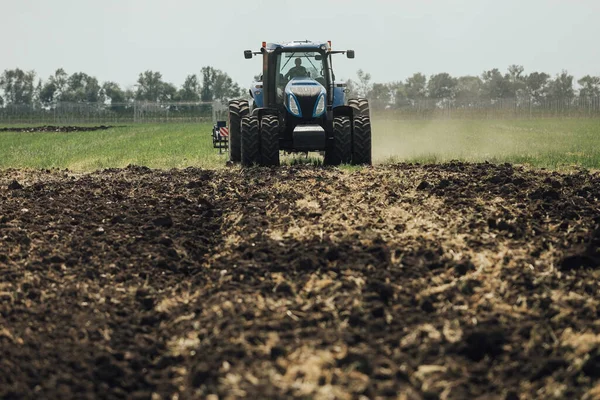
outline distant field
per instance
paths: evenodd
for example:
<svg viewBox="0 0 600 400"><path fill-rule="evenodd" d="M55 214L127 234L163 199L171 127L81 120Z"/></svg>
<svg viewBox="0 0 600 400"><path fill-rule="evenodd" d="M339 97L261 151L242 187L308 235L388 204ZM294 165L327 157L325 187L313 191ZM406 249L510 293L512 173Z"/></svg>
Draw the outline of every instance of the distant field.
<svg viewBox="0 0 600 400"><path fill-rule="evenodd" d="M592 119L489 120L441 120L419 121L388 120L374 118L373 123L373 152L375 162L380 163L405 161L411 162L432 163L458 159L468 161L508 162L555 169L577 165L594 169L600 169L600 120ZM153 168L165 168L195 166L206 168L217 168L225 165L226 155L219 155L218 150L213 149L210 137L211 124L174 124L136 125L114 128L106 131L63 133L28 133L0 132L0 168L67 168L77 171L88 171L112 167L123 167L129 164L143 165Z"/></svg>
<svg viewBox="0 0 600 400"><path fill-rule="evenodd" d="M474 161L507 162L556 169L575 165L596 169L600 168L600 119L539 119L535 120L414 120L409 121L387 120L375 120L373 124L375 134L373 146L374 157L378 162L401 161L428 163L444 162L454 159Z"/></svg>
<svg viewBox="0 0 600 400"><path fill-rule="evenodd" d="M76 171L88 171L112 167L123 167L131 164L147 166L153 168L181 168L189 166L197 166L205 168L215 168L224 165L226 158L225 154L219 155L218 150L213 149L210 134L212 125L206 124L173 124L135 125L115 128L103 131L63 133L24 133L0 132L0 168L49 168L53 167L66 168Z"/></svg>

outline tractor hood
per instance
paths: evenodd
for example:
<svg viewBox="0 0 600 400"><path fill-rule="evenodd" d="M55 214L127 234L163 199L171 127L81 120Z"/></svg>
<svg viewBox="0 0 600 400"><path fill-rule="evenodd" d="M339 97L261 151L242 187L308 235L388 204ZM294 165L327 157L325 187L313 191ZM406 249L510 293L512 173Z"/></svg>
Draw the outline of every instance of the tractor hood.
<svg viewBox="0 0 600 400"><path fill-rule="evenodd" d="M326 107L326 90L320 83L313 79L309 78L294 78L285 86L285 104L289 113L296 117L301 118L306 120L320 117L324 114Z"/></svg>

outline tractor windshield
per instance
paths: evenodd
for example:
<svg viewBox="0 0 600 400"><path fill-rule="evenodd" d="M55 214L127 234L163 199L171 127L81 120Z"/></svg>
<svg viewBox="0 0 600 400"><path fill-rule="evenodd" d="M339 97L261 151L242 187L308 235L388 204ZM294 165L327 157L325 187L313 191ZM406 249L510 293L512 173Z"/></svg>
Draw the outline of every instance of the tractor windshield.
<svg viewBox="0 0 600 400"><path fill-rule="evenodd" d="M285 52L280 55L278 62L278 67L279 73L277 78L278 82L278 87L284 87L292 78L313 78L323 85L326 86L325 71L322 55L318 52Z"/></svg>

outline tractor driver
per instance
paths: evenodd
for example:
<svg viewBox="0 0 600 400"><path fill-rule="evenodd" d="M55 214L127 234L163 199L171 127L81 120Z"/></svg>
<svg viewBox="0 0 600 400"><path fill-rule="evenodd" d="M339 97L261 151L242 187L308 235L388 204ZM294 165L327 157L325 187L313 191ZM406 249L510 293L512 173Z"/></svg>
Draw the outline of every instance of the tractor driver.
<svg viewBox="0 0 600 400"><path fill-rule="evenodd" d="M285 79L288 80L298 77L307 77L310 75L305 67L301 65L303 63L302 62L301 58L296 58L295 61L295 66L291 68L285 76Z"/></svg>

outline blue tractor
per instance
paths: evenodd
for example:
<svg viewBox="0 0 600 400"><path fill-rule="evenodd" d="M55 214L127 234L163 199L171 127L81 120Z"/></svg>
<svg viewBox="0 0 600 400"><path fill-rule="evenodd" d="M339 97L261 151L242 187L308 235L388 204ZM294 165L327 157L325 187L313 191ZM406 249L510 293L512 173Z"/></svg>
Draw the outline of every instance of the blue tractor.
<svg viewBox="0 0 600 400"><path fill-rule="evenodd" d="M332 55L344 54L349 58L354 58L354 50L333 51L330 42L295 41L281 44L264 42L258 52L247 50L243 53L248 60L256 55L263 55L263 69L259 81L255 82L250 90L252 105L246 100L232 100L229 104L229 147L230 161L241 162L243 166L260 165L273 166L280 164L280 151L291 152L322 152L325 165L353 164L371 164L371 130L368 100L362 98L346 99L347 89L345 83L336 82L332 66Z"/></svg>

